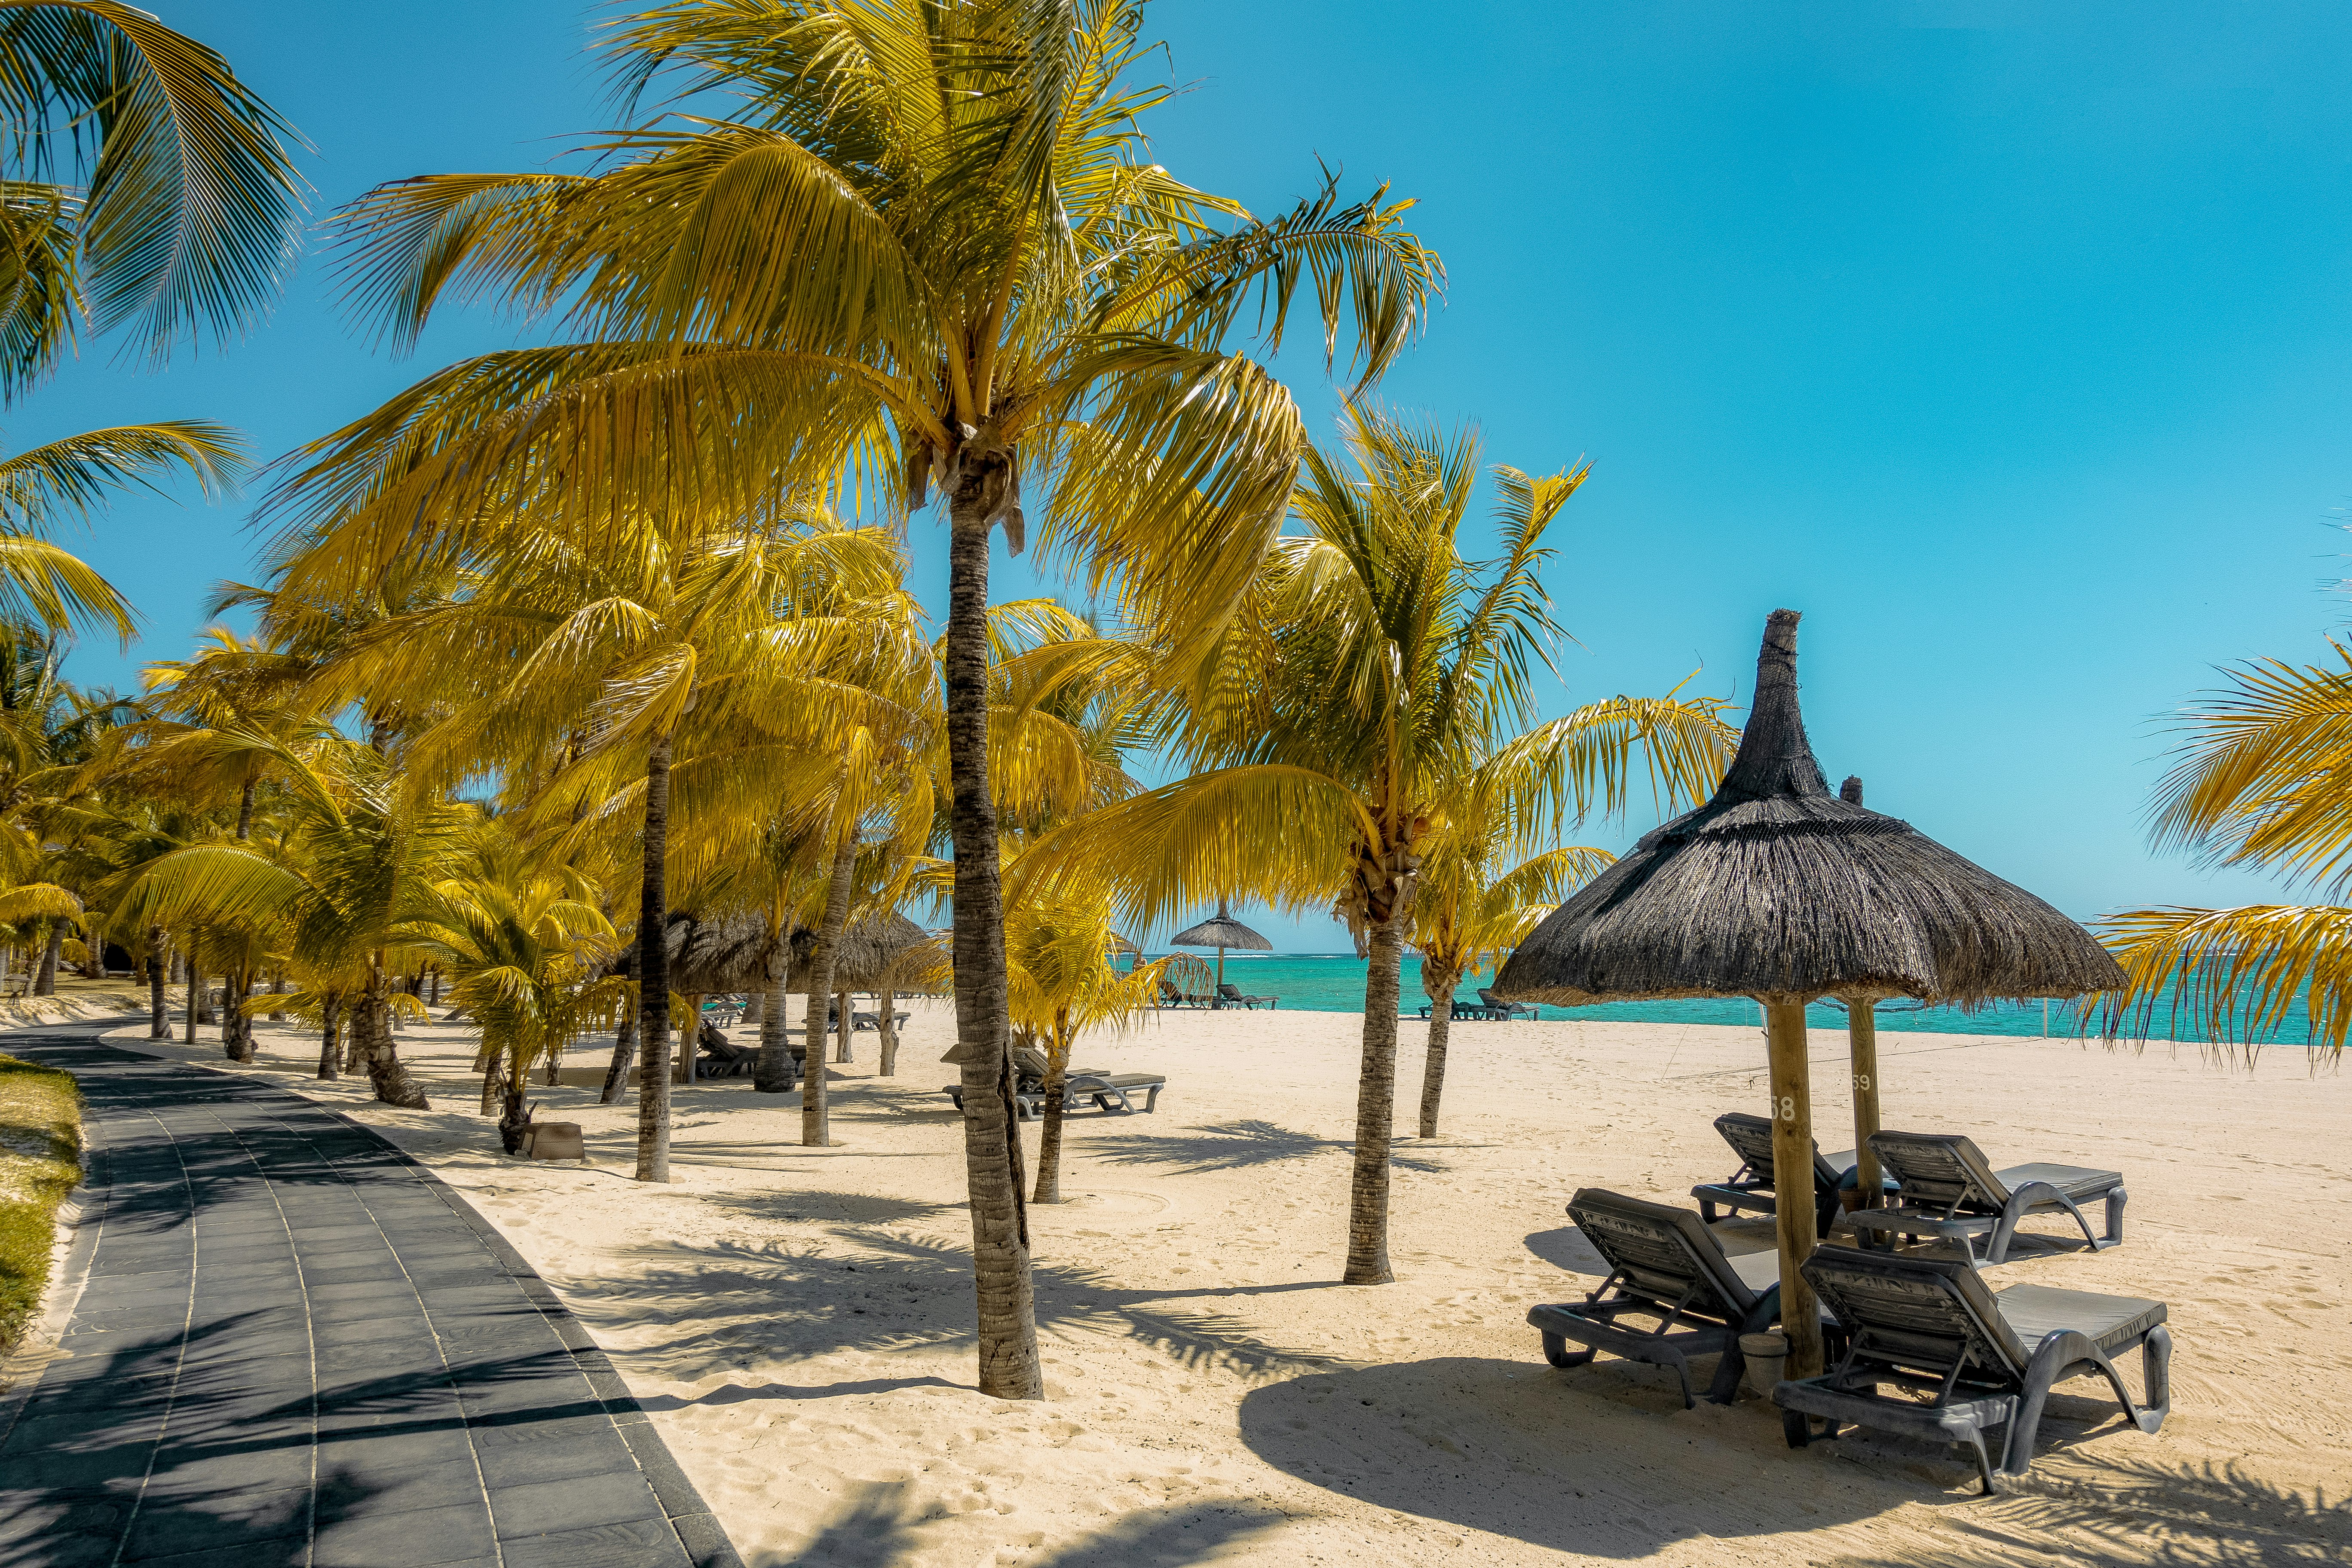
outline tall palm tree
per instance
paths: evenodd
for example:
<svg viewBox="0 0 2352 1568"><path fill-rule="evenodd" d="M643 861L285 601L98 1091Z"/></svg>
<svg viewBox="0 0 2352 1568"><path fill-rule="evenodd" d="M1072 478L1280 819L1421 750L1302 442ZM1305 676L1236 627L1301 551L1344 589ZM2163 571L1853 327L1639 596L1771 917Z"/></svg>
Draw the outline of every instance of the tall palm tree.
<svg viewBox="0 0 2352 1568"><path fill-rule="evenodd" d="M1245 329L1277 347L1293 302L1312 301L1328 359L1346 337L1362 381L1377 376L1419 329L1443 273L1382 190L1348 205L1331 184L1271 220L1181 183L1150 157L1141 122L1172 90L1142 79L1147 52L1134 0L992 0L885 7L847 0L682 0L619 19L606 37L626 105L663 92L696 111L732 103L730 120L663 118L604 139L595 174L441 175L380 187L342 215L354 298L404 344L445 299L488 298L526 311L568 310L578 342L492 355L453 367L313 447L277 500L305 522L333 519L338 547L320 577L357 586L408 552L416 517L461 541L490 517L526 504L599 539L640 519L770 509L781 484L873 479L910 510L940 493L950 522L947 679L957 877L955 974L984 1391L1019 1398L1042 1394L1012 1128L997 838L987 773L986 626L989 535L1001 523L1014 552L1025 544L1024 487L1039 510L1039 540L1197 654L1236 601L1278 522L1305 437L1295 403L1261 364L1230 347Z"/></svg>
<svg viewBox="0 0 2352 1568"><path fill-rule="evenodd" d="M2330 659L2305 666L2268 658L2222 671L2226 685L2187 708L2179 717L2179 761L2157 788L2153 837L2158 847L2186 849L2209 865L2270 871L2333 901L2352 894L2352 645L2331 638ZM2107 999L2103 1023L2108 1033L2147 1031L2160 1009L2171 1028L2187 1022L2209 1041L2259 1040L2303 1012L2314 1050L2339 1057L2352 1026L2352 908L2338 901L2231 908L2148 907L2108 916L2098 928L2126 970L2129 987Z"/></svg>
<svg viewBox="0 0 2352 1568"><path fill-rule="evenodd" d="M1345 1281L1362 1285L1392 1279L1386 1244L1400 958L1423 858L1472 772L1490 767L1508 814L1534 832L1623 805L1636 753L1644 756L1662 805L1702 796L1727 763L1736 738L1709 701L1622 697L1590 705L1497 744L1534 714L1533 669L1547 667L1553 626L1538 575L1545 530L1581 480L1581 471L1538 478L1496 467L1498 558L1474 565L1458 545L1476 473L1477 442L1353 406L1347 432L1351 468L1315 452L1293 504L1302 532L1281 540L1186 710L1180 743L1199 769L1189 777L1107 806L1054 835L1038 862L1046 876L1087 866L1124 884L1130 920L1147 929L1187 903L1247 892L1289 907L1334 906L1369 959Z"/></svg>

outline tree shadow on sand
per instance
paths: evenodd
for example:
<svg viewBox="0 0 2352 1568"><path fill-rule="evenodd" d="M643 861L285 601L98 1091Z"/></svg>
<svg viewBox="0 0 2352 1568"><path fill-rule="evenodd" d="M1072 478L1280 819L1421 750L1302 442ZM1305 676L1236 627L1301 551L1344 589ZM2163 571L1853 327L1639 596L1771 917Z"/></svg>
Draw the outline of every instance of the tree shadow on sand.
<svg viewBox="0 0 2352 1568"><path fill-rule="evenodd" d="M626 1292L582 1294L567 1303L601 1340L636 1343L629 1358L657 1367L662 1376L687 1383L748 1365L753 1354L800 1361L844 1352L952 1346L971 1342L976 1331L968 1249L918 1236L898 1233L860 1235L858 1257L826 1255L799 1242L662 1242L634 1250ZM1252 1375L1324 1365L1318 1352L1272 1343L1231 1314L1184 1302L1337 1287L1328 1282L1157 1289L1126 1286L1081 1263L1038 1260L1033 1269L1040 1328L1124 1337L1188 1366L1231 1368ZM692 1331L647 1342L646 1324L692 1324ZM813 1203L825 1194L799 1194L795 1200Z"/></svg>
<svg viewBox="0 0 2352 1568"><path fill-rule="evenodd" d="M1283 1516L1245 1501L1162 1509L1138 1511L1091 1535L1022 1558L1026 1568L1181 1568L1216 1557L1285 1521ZM925 1546L921 1532L926 1525L952 1516L921 1509L907 1482L882 1482L861 1485L806 1548L790 1554L764 1553L751 1559L751 1568L895 1568Z"/></svg>
<svg viewBox="0 0 2352 1568"><path fill-rule="evenodd" d="M1352 1152L1353 1141L1324 1138L1258 1119L1243 1119L1162 1134L1149 1132L1109 1134L1087 1138L1078 1147L1088 1159L1113 1165L1158 1165L1170 1167L1172 1174L1195 1174L1244 1168L1307 1157L1328 1152ZM1449 1168L1436 1160L1407 1152L1391 1152L1391 1167L1423 1173L1441 1173Z"/></svg>

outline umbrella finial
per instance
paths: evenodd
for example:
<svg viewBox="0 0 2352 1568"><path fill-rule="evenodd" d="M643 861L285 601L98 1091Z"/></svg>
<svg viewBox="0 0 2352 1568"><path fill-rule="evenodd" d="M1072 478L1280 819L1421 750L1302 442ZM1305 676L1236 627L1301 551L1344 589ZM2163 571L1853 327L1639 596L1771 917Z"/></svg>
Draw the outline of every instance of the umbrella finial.
<svg viewBox="0 0 2352 1568"><path fill-rule="evenodd" d="M1737 755L1715 797L1717 805L1784 795L1828 797L1827 783L1807 741L1799 702L1796 668L1798 611L1779 608L1769 616L1759 659L1752 705Z"/></svg>
<svg viewBox="0 0 2352 1568"><path fill-rule="evenodd" d="M1846 803L1860 805L1864 801L1864 784L1859 775L1849 775L1843 782L1840 790L1840 798Z"/></svg>

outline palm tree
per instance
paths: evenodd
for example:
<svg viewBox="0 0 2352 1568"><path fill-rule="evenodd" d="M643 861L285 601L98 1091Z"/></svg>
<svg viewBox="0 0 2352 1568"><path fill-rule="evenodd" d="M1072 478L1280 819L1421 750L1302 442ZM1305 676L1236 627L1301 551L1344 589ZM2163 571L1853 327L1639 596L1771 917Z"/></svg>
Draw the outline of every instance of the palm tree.
<svg viewBox="0 0 2352 1568"><path fill-rule="evenodd" d="M1012 902L1007 910L1006 933L1010 1003L1015 1038L1040 1047L1046 1061L1044 1114L1033 1202L1057 1204L1066 1077L1076 1036L1091 1028L1118 1027L1153 1007L1158 998L1160 965L1138 963L1130 973L1118 972L1113 961L1121 944L1113 924L1114 889L1103 881L1075 878Z"/></svg>
<svg viewBox="0 0 2352 1568"><path fill-rule="evenodd" d="M413 520L430 517L460 551L478 527L526 504L597 541L642 519L772 509L781 485L877 478L911 510L940 491L950 526L946 668L957 872L955 972L984 1391L1014 1398L1041 1395L1011 1111L997 835L987 773L986 631L988 536L1001 522L1015 552L1026 540L1023 489L1043 500L1040 540L1197 656L1231 610L1278 523L1305 437L1295 403L1264 366L1228 346L1246 321L1276 348L1293 302L1313 300L1328 359L1347 329L1362 382L1378 375L1416 332L1443 274L1381 190L1349 205L1330 184L1272 220L1181 183L1150 157L1141 121L1171 90L1144 82L1139 5L1118 0L1040 7L1020 0L886 8L838 0L680 0L618 21L608 37L625 105L658 90L701 108L733 101L732 120L658 120L606 139L602 174L436 176L380 187L341 217L354 298L406 344L443 299L490 298L526 311L568 308L579 342L483 357L451 368L313 447L277 500L303 521L334 523L333 579L358 585L412 549Z"/></svg>
<svg viewBox="0 0 2352 1568"><path fill-rule="evenodd" d="M487 826L472 863L432 889L404 931L405 938L448 969L452 981L451 997L480 1026L484 1051L493 1058L483 1098L501 1100L499 1127L508 1153L520 1152L527 1120L524 1100L529 1070L535 1062L557 1058L570 1040L614 1021L627 982L602 971L616 939L610 923L562 867L533 867L509 833L493 823Z"/></svg>
<svg viewBox="0 0 2352 1568"><path fill-rule="evenodd" d="M1289 907L1333 905L1370 959L1345 1281L1388 1282L1388 1184L1401 952L1421 865L1463 782L1480 765L1492 769L1507 813L1538 831L1622 805L1635 752L1645 754L1658 799L1667 805L1701 795L1727 763L1736 738L1709 701L1622 697L1588 706L1496 745L1533 714L1530 678L1556 632L1538 577L1544 530L1581 481L1581 471L1538 478L1496 467L1498 559L1474 566L1457 544L1476 473L1476 443L1353 406L1348 429L1352 471L1315 452L1293 506L1304 533L1283 538L1191 700L1180 741L1199 772L1100 810L1055 835L1038 864L1047 876L1088 864L1124 885L1130 921L1147 929L1185 904L1248 891Z"/></svg>
<svg viewBox="0 0 2352 1568"><path fill-rule="evenodd" d="M118 891L125 917L145 923L199 923L224 941L251 943L282 932L286 951L308 964L360 977L352 1017L352 1054L365 1067L379 1101L415 1109L426 1108L425 1093L399 1061L390 1026L393 975L408 957L405 925L427 907L427 898L462 862L465 831L476 817L473 809L428 796L395 780L383 758L368 747L347 742L322 747L310 758L282 752L279 772L287 791L288 830L281 838L197 844L173 851L126 875Z"/></svg>
<svg viewBox="0 0 2352 1568"><path fill-rule="evenodd" d="M2179 762L2158 786L2153 837L2158 847L2189 850L2208 865L2268 870L2329 899L2342 900L2352 886L2352 647L2331 638L2331 660L2305 666L2268 658L2222 671L2227 684L2181 712ZM2128 989L2108 997L2102 1022L2106 1033L2146 1032L2161 1008L2173 1029L2187 1021L2209 1041L2257 1040L2278 1030L2299 1007L2307 1021L2313 1050L2340 1056L2352 1024L2352 907L2324 903L2257 905L2227 909L2166 907L2126 910L2099 922L2100 932L2126 971Z"/></svg>
<svg viewBox="0 0 2352 1568"><path fill-rule="evenodd" d="M1437 1137L1454 989L1464 978L1499 962L1552 908L1614 859L1606 851L1586 847L1555 847L1511 862L1525 851L1526 824L1509 812L1509 770L1481 766L1451 794L1447 817L1425 847L1409 917L1408 942L1421 953L1420 982L1431 1004L1417 1132L1424 1140Z"/></svg>

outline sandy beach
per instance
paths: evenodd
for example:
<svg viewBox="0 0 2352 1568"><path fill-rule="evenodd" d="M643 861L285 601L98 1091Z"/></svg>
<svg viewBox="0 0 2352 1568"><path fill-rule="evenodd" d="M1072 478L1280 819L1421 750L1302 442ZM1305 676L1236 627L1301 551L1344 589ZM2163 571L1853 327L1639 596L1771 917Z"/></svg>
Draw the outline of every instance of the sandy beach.
<svg viewBox="0 0 2352 1568"><path fill-rule="evenodd" d="M1586 1184L1674 1201L1736 1164L1709 1121L1765 1101L1760 1030L1627 1024L1463 1024L1455 1027L1445 1137L1397 1144L1393 1286L1338 1286L1360 1019L1314 1012L1170 1014L1132 1036L1082 1044L1079 1065L1167 1075L1157 1115L1072 1118L1062 1206L1031 1210L1048 1400L1006 1405L974 1392L961 1143L938 1058L951 1037L944 1004L915 1002L897 1079L876 1078L874 1036L833 1077L835 1148L799 1147L798 1096L760 1097L740 1080L678 1090L674 1185L631 1182L635 1102L600 1109L592 1088L535 1088L541 1118L585 1125L589 1166L507 1161L477 1103L462 1026L411 1026L401 1049L436 1097L424 1113L374 1106L362 1080L313 1084L314 1037L263 1023L261 1063L233 1069L214 1044L151 1046L142 1024L114 1040L305 1089L391 1134L492 1217L604 1344L752 1565L1319 1563L2322 1563L2352 1553L2352 1177L2341 1169L2352 1082L2288 1049L2224 1068L2189 1047L2111 1052L2063 1041L1882 1034L1886 1124L1971 1132L1997 1164L2045 1158L2123 1170L2132 1193L2124 1247L2011 1264L1998 1278L2160 1298L2171 1306L2175 1408L2160 1435L2138 1435L2083 1382L2053 1402L2034 1472L2003 1498L1976 1499L1972 1468L1950 1453L1866 1432L1791 1453L1768 1403L1683 1410L1670 1372L1618 1362L1553 1371L1523 1318L1531 1302L1580 1299L1600 1271L1562 1207ZM1849 1143L1842 1035L1814 1037L1815 1121L1824 1148ZM1401 1100L1409 1130L1424 1026L1401 1026ZM1728 1243L1767 1247L1769 1231L1751 1224ZM601 1065L605 1046L588 1041L569 1060Z"/></svg>

